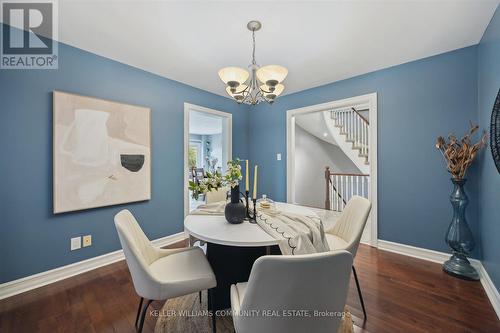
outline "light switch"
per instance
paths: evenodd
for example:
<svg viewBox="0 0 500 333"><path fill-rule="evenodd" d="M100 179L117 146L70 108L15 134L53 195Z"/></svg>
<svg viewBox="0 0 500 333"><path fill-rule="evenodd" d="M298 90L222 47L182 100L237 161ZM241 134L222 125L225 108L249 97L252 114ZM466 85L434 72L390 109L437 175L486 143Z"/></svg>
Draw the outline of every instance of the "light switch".
<svg viewBox="0 0 500 333"><path fill-rule="evenodd" d="M71 238L71 251L76 250L81 248L81 237L73 237L75 238Z"/></svg>
<svg viewBox="0 0 500 333"><path fill-rule="evenodd" d="M83 237L83 247L87 247L92 245L92 236L90 235L86 235L84 236Z"/></svg>
<svg viewBox="0 0 500 333"><path fill-rule="evenodd" d="M278 161L281 161L281 153L277 153L276 158Z"/></svg>

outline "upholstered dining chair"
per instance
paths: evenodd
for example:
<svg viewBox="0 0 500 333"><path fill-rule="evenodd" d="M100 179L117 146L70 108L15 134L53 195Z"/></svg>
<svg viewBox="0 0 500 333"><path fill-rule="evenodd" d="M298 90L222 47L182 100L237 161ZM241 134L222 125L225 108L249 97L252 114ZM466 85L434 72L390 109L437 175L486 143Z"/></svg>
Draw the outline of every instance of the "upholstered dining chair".
<svg viewBox="0 0 500 333"><path fill-rule="evenodd" d="M206 204L208 204L227 200L229 188L227 187L223 187L217 190L211 191L210 191L205 194L205 198Z"/></svg>
<svg viewBox="0 0 500 333"><path fill-rule="evenodd" d="M371 208L371 204L369 200L358 196L353 196L346 205L338 221L331 229L325 230L325 235L328 243L331 250L346 250L352 254L353 258L356 256L357 251ZM365 306L355 267L353 264L352 269L365 320L367 317Z"/></svg>
<svg viewBox="0 0 500 333"><path fill-rule="evenodd" d="M202 250L197 247L193 247L173 249L163 249L154 247L144 233L130 211L123 210L114 216L115 224L119 237L132 278L135 290L141 298L139 304L135 323L137 330L141 333L144 323L146 311L153 300L165 300L216 287L216 278ZM212 319L212 327L215 333L215 321ZM147 302L143 305L145 298Z"/></svg>
<svg viewBox="0 0 500 333"><path fill-rule="evenodd" d="M237 333L273 332L301 333L306 332L336 332L342 318L338 315L344 311L347 294L352 260L352 255L346 251L330 251L322 253L292 256L288 255L278 256L269 255L258 258L253 265L248 282L232 285L230 292L234 326ZM313 313L317 311L323 313L336 314L323 316ZM291 312L295 310L303 310L302 315Z"/></svg>

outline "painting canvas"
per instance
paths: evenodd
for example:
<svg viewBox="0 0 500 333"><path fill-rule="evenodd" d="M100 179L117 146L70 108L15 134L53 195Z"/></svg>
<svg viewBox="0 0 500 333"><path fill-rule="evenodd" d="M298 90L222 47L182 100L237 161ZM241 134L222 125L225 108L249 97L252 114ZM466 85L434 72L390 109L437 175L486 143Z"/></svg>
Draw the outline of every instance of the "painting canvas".
<svg viewBox="0 0 500 333"><path fill-rule="evenodd" d="M150 108L131 105L61 92L54 90L53 97L53 161L54 213L59 213L138 201L151 199L151 151Z"/></svg>

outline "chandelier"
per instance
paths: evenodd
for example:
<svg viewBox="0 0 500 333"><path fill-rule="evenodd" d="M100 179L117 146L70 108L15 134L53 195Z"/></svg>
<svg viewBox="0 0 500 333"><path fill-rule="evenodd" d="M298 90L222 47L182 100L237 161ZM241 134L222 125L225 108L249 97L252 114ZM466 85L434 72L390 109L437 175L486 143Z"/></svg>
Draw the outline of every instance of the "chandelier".
<svg viewBox="0 0 500 333"><path fill-rule="evenodd" d="M226 85L226 92L239 103L255 105L263 101L272 104L279 95L283 92L284 88L283 82L289 72L285 67L277 65L269 65L261 67L256 63L255 56L255 32L261 29L262 25L259 21L249 21L247 27L252 33L253 46L252 59L252 63L248 66L250 73L245 69L237 67L226 67L219 70L218 74L220 78Z"/></svg>

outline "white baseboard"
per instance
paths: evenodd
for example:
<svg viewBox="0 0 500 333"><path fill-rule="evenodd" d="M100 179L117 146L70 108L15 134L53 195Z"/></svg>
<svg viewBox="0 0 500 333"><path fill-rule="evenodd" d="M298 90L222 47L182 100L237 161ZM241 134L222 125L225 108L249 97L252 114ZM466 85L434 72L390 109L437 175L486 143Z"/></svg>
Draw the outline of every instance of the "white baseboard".
<svg viewBox="0 0 500 333"><path fill-rule="evenodd" d="M412 257L442 264L449 258L451 254L412 246L383 240L378 240L378 247L379 249ZM480 261L476 259L469 259L473 267L475 267L479 274L481 283L499 319L500 319L500 295L498 291L489 276L486 270Z"/></svg>
<svg viewBox="0 0 500 333"><path fill-rule="evenodd" d="M379 249L403 255L410 256L416 258L434 262L442 264L450 257L450 254L442 252L426 249L398 243L382 240L378 240L378 247Z"/></svg>
<svg viewBox="0 0 500 333"><path fill-rule="evenodd" d="M481 283L499 319L500 319L500 295L498 290L493 283L482 263L480 265L477 269L480 276Z"/></svg>
<svg viewBox="0 0 500 333"><path fill-rule="evenodd" d="M0 299L2 299L31 290L86 272L124 259L123 249L105 254L68 265L60 267L54 269L0 284ZM151 241L154 246L161 247L180 241L186 238L186 234L183 232L174 234Z"/></svg>

